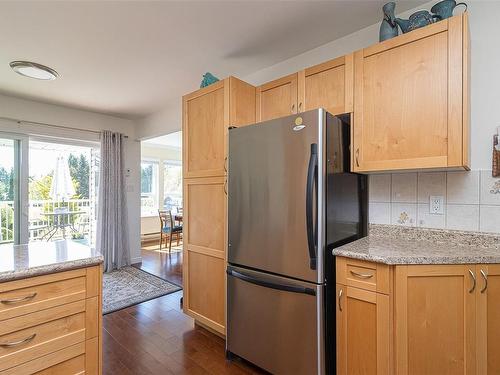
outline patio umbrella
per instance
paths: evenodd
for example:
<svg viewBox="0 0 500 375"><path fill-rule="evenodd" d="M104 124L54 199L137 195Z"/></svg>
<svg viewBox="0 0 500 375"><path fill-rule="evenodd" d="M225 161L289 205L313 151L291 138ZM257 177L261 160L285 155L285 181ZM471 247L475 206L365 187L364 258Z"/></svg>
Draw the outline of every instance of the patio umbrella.
<svg viewBox="0 0 500 375"><path fill-rule="evenodd" d="M68 162L65 156L61 154L57 158L51 185L50 196L53 200L58 201L64 201L70 198L75 195L75 191L71 177Z"/></svg>

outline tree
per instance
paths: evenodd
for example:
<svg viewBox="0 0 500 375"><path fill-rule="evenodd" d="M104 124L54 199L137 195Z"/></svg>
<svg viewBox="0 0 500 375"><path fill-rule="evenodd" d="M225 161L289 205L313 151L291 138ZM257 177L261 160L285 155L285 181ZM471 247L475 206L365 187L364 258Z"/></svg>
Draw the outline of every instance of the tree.
<svg viewBox="0 0 500 375"><path fill-rule="evenodd" d="M2 167L0 167L0 200L5 201L10 201L14 200L14 170L13 168L9 171Z"/></svg>
<svg viewBox="0 0 500 375"><path fill-rule="evenodd" d="M82 153L78 156L79 155L70 154L68 160L70 172L71 177L74 183L76 195L78 195L80 199L90 199L89 190L90 168L89 160L88 162L86 155Z"/></svg>
<svg viewBox="0 0 500 375"><path fill-rule="evenodd" d="M32 177L29 178L29 198L33 200L51 200L50 194L51 184L52 186L53 170L51 173L39 179L35 179Z"/></svg>

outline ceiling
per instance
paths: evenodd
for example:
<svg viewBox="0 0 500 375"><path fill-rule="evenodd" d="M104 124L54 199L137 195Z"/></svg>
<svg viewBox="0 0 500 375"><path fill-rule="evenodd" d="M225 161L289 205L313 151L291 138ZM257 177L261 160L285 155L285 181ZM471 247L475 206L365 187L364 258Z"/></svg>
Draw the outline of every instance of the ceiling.
<svg viewBox="0 0 500 375"><path fill-rule="evenodd" d="M381 18L381 7L387 0L347 1L199 1L0 1L0 93L131 118L139 118L160 110L165 102L198 88L202 74L209 71L220 78L229 75L244 76L375 23ZM8 63L13 60L29 60L49 66L58 71L60 77L54 81L39 81L20 76L11 71ZM398 12L413 8L425 1L399 1Z"/></svg>
<svg viewBox="0 0 500 375"><path fill-rule="evenodd" d="M163 147L179 149L180 150L182 146L182 131L175 132L165 135L141 141L144 144L156 147Z"/></svg>

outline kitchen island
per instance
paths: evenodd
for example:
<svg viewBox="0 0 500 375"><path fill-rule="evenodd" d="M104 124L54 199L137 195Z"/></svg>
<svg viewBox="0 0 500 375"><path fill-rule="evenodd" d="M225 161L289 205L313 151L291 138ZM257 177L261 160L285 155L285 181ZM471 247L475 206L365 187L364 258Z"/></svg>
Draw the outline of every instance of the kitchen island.
<svg viewBox="0 0 500 375"><path fill-rule="evenodd" d="M500 265L500 236L480 233L406 228L376 225L371 227L369 236L332 250L336 257L337 329L337 374L472 374L500 373L499 344L495 338L500 336Z"/></svg>
<svg viewBox="0 0 500 375"><path fill-rule="evenodd" d="M47 243L40 242L23 245L15 245L9 244L0 246L0 374L98 374L102 373L102 338L101 334L102 320L102 257L95 249L70 241L56 241Z"/></svg>

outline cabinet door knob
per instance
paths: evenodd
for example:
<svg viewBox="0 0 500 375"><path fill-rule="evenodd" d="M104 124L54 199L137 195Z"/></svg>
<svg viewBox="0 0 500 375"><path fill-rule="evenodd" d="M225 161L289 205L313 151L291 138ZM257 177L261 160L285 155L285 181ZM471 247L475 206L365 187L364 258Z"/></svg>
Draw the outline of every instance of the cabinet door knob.
<svg viewBox="0 0 500 375"><path fill-rule="evenodd" d="M481 290L480 293L484 293L486 290L488 286L488 281L487 274L481 269L480 273L484 280L484 286Z"/></svg>
<svg viewBox="0 0 500 375"><path fill-rule="evenodd" d="M476 279L475 275L472 270L469 269L469 272L473 281L473 284L470 290L469 289L469 293L475 292L474 291L476 287Z"/></svg>
<svg viewBox="0 0 500 375"><path fill-rule="evenodd" d="M298 109L299 114L301 111L302 113L302 102L299 102Z"/></svg>
<svg viewBox="0 0 500 375"><path fill-rule="evenodd" d="M357 148L356 150L355 157L356 165L357 167L361 166L359 164L359 148Z"/></svg>
<svg viewBox="0 0 500 375"><path fill-rule="evenodd" d="M224 193L227 195L228 194L227 189L227 178L224 183Z"/></svg>
<svg viewBox="0 0 500 375"><path fill-rule="evenodd" d="M340 289L338 297L338 303L339 311L341 312L343 311L341 303L341 301L343 293L343 289Z"/></svg>
<svg viewBox="0 0 500 375"><path fill-rule="evenodd" d="M291 113L294 114L295 112L295 104L292 104L291 109Z"/></svg>
<svg viewBox="0 0 500 375"><path fill-rule="evenodd" d="M227 161L228 163L228 159L227 155L224 159L224 171L227 172L228 170Z"/></svg>

